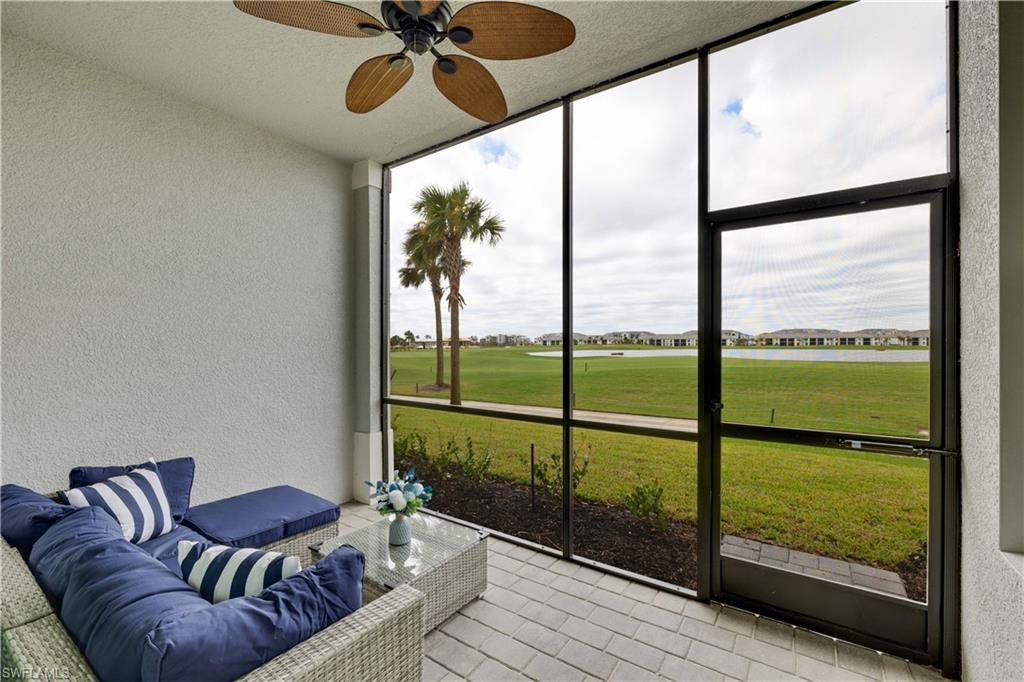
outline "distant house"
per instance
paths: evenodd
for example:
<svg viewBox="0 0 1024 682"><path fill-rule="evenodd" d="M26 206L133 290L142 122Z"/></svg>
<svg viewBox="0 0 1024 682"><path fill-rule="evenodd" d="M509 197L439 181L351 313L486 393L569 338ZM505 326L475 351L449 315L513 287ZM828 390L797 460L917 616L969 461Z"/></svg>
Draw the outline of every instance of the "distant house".
<svg viewBox="0 0 1024 682"><path fill-rule="evenodd" d="M865 329L853 331L843 331L831 329L784 329L757 335L755 340L758 345L780 347L849 346L929 346L929 330L910 331L895 329Z"/></svg>
<svg viewBox="0 0 1024 682"><path fill-rule="evenodd" d="M535 340L536 343L543 346L562 346L562 332L556 332L554 333L549 333L538 336ZM586 343L589 336L581 333L574 333L574 345L578 345L582 343Z"/></svg>
<svg viewBox="0 0 1024 682"><path fill-rule="evenodd" d="M910 331L906 337L908 342L907 345L916 346L921 346L926 347L930 345L930 330L925 329L923 330L918 330Z"/></svg>
<svg viewBox="0 0 1024 682"><path fill-rule="evenodd" d="M650 345L661 347L696 347L698 342L698 334L696 330L685 331L687 332L676 333L654 334L646 341Z"/></svg>
<svg viewBox="0 0 1024 682"><path fill-rule="evenodd" d="M801 328L799 329L784 329L756 335L755 341L758 345L777 346L815 346L846 345L839 342L841 331L830 329Z"/></svg>
<svg viewBox="0 0 1024 682"><path fill-rule="evenodd" d="M431 338L429 337L416 337L413 346L418 349L432 349L436 348L436 340Z"/></svg>
<svg viewBox="0 0 1024 682"><path fill-rule="evenodd" d="M729 346L748 345L752 339L752 335L740 331L729 329L723 329L721 332L721 346Z"/></svg>
<svg viewBox="0 0 1024 682"><path fill-rule="evenodd" d="M466 337L460 336L459 338L460 342L460 346L470 346L479 345L477 337L473 336ZM451 347L451 337L444 338L444 347Z"/></svg>
<svg viewBox="0 0 1024 682"><path fill-rule="evenodd" d="M649 339L656 336L648 331L614 331L599 335L587 337L587 343L599 345L625 344L632 343L647 343Z"/></svg>

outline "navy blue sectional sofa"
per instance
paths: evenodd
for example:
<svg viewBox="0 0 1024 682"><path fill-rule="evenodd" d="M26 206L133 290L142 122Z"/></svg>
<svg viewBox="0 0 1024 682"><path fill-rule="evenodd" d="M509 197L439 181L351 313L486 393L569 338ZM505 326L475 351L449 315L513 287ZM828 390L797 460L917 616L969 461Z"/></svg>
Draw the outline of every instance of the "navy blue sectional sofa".
<svg viewBox="0 0 1024 682"><path fill-rule="evenodd" d="M338 535L339 505L291 486L278 486L190 507L193 460L182 458L157 463L175 527L161 536L136 544L128 540L114 515L100 506L71 507L61 495L48 496L11 484L2 487L0 518L3 532L3 665L38 673L40 666L69 671L71 678L120 680L347 679L366 679L394 675L394 679L418 679L422 649L422 594L404 587L365 607L361 604L364 558L358 550L344 546L312 566L309 544ZM177 545L182 540L244 548L261 548L299 556L304 569L257 593L212 603L181 578ZM69 477L70 488L90 485L130 471L126 466L74 469Z"/></svg>

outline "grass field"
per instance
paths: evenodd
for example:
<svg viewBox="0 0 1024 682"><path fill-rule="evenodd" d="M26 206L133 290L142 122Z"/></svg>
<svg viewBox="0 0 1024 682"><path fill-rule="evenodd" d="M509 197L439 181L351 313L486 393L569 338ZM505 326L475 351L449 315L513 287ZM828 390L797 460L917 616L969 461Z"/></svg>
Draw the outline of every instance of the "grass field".
<svg viewBox="0 0 1024 682"><path fill-rule="evenodd" d="M723 363L723 419L731 422L858 432L913 437L926 436L928 425L928 363L766 361L724 358ZM574 387L578 409L672 417L696 418L697 357L668 356L664 357L604 357L580 359L574 363ZM561 358L535 357L527 354L541 348L469 348L462 350L462 399L504 403L558 407L561 403ZM392 394L417 395L417 388L434 382L434 350L391 352ZM429 397L447 397L445 392L419 393Z"/></svg>
<svg viewBox="0 0 1024 682"><path fill-rule="evenodd" d="M926 461L892 456L726 439L722 446L722 531L814 553L891 567L917 551L927 539L928 482ZM928 432L928 363L861 363L723 359L723 416L727 421L920 437ZM696 446L692 443L595 431L576 431L576 449L589 457L589 471L577 493L589 499L619 502L641 480L658 480L665 490L666 508L677 518L696 520ZM577 408L670 417L696 417L696 357L668 356L664 357L601 357L576 360L573 373ZM415 432L428 438L431 453L451 437L461 443L470 436L478 449L490 448L494 455L492 473L521 482L529 482L529 448L535 443L538 458L559 451L561 435L558 427L395 407L396 438ZM561 359L527 356L534 348L466 348L462 355L464 399L552 407L561 405ZM409 395L433 381L433 350L392 352L392 394ZM445 392L419 392L426 397L446 397Z"/></svg>
<svg viewBox="0 0 1024 682"><path fill-rule="evenodd" d="M918 551L927 538L927 462L919 459L725 439L722 449L722 531L822 555L891 567ZM696 446L692 443L595 431L576 431L574 444L579 456L588 456L589 470L576 493L588 499L618 502L641 480L657 480L664 489L666 507L675 517L696 520ZM450 437L461 443L471 436L478 451L488 448L494 453L491 473L523 483L529 483L529 446L534 443L538 459L560 451L561 432L558 427L395 406L393 416L396 440L415 431L428 439L428 451L434 453Z"/></svg>

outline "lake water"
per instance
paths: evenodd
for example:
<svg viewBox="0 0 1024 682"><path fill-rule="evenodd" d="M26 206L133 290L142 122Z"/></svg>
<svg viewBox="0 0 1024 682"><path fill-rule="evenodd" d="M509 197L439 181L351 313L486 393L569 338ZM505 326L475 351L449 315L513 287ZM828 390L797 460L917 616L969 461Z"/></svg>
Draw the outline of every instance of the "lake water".
<svg viewBox="0 0 1024 682"><path fill-rule="evenodd" d="M929 362L929 350L885 350L818 348L722 348L722 356L726 358L830 362ZM626 358L639 357L697 356L697 349L689 348L670 348L657 350L578 350L574 352L574 358L584 358L613 356ZM529 352L529 355L540 357L562 357L562 351Z"/></svg>

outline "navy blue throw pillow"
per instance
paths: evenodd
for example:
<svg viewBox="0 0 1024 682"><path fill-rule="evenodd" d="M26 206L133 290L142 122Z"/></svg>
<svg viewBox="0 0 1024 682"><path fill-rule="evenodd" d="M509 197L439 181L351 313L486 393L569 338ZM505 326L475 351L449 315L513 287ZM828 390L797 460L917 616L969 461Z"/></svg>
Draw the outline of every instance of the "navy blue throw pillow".
<svg viewBox="0 0 1024 682"><path fill-rule="evenodd" d="M74 507L61 504L27 488L13 484L5 484L0 489L0 532L5 540L27 557L36 541L53 525L75 511Z"/></svg>
<svg viewBox="0 0 1024 682"><path fill-rule="evenodd" d="M190 498L195 472L195 460L189 456L156 462L158 472L162 481L171 510L172 517L175 523L181 523L190 505ZM77 488L94 484L116 476L127 474L143 464L136 465L82 466L73 468L69 473L69 488Z"/></svg>

